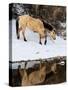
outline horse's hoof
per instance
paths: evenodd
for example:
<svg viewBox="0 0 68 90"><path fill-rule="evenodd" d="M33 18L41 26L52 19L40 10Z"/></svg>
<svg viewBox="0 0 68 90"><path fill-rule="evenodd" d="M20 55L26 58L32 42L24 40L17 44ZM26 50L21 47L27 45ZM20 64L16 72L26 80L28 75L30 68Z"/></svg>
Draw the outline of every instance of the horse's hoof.
<svg viewBox="0 0 68 90"><path fill-rule="evenodd" d="M24 41L27 41L25 38Z"/></svg>
<svg viewBox="0 0 68 90"><path fill-rule="evenodd" d="M40 41L39 43L42 45L42 43Z"/></svg>
<svg viewBox="0 0 68 90"><path fill-rule="evenodd" d="M19 39L19 36L17 36L17 39Z"/></svg>

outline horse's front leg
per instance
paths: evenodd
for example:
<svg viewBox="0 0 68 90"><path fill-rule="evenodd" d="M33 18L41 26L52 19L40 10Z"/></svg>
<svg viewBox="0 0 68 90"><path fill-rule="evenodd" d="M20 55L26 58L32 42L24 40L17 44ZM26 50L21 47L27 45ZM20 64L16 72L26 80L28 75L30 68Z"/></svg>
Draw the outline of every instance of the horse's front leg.
<svg viewBox="0 0 68 90"><path fill-rule="evenodd" d="M41 34L40 37L39 43L42 45L41 38Z"/></svg>
<svg viewBox="0 0 68 90"><path fill-rule="evenodd" d="M46 45L47 41L46 37L45 40L44 44Z"/></svg>
<svg viewBox="0 0 68 90"><path fill-rule="evenodd" d="M44 43L46 46L47 40L47 36L46 34ZM40 37L39 43L42 45L42 43L41 38L42 40L41 34Z"/></svg>
<svg viewBox="0 0 68 90"><path fill-rule="evenodd" d="M27 41L25 35L25 31L22 32L24 40L25 41Z"/></svg>
<svg viewBox="0 0 68 90"><path fill-rule="evenodd" d="M45 40L44 44L46 45L47 41L47 35L45 36Z"/></svg>
<svg viewBox="0 0 68 90"><path fill-rule="evenodd" d="M20 33L19 35L20 31L21 30L18 30L17 37L18 40L20 37Z"/></svg>

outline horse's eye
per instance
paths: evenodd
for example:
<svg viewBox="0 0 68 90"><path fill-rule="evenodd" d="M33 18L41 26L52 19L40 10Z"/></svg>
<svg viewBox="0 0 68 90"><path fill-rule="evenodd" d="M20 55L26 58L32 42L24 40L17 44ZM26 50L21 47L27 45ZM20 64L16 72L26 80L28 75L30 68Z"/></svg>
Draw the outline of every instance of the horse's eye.
<svg viewBox="0 0 68 90"><path fill-rule="evenodd" d="M55 32L52 33L55 34Z"/></svg>

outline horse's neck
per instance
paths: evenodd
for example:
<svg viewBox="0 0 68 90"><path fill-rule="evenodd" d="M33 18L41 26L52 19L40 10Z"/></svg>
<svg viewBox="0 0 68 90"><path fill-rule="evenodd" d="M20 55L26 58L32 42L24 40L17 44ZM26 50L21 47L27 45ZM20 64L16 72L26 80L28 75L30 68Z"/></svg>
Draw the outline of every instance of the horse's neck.
<svg viewBox="0 0 68 90"><path fill-rule="evenodd" d="M50 32L51 31L47 30L47 36L51 38Z"/></svg>
<svg viewBox="0 0 68 90"><path fill-rule="evenodd" d="M46 28L47 34L47 35L50 34L50 31L47 29Z"/></svg>
<svg viewBox="0 0 68 90"><path fill-rule="evenodd" d="M51 38L50 33L51 32L47 31L47 37Z"/></svg>

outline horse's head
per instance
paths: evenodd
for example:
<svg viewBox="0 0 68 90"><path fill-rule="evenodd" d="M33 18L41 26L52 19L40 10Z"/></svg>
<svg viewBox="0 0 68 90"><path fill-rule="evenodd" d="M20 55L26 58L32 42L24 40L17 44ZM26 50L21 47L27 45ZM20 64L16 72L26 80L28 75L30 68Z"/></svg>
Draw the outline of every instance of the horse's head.
<svg viewBox="0 0 68 90"><path fill-rule="evenodd" d="M47 33L45 32L49 32L51 38L54 40L56 39L56 35L55 28L53 27L54 26L44 20L42 19L43 24L45 29L44 31L45 33L45 37Z"/></svg>
<svg viewBox="0 0 68 90"><path fill-rule="evenodd" d="M54 28L51 32L50 30L50 36L54 41L56 38L56 33Z"/></svg>

